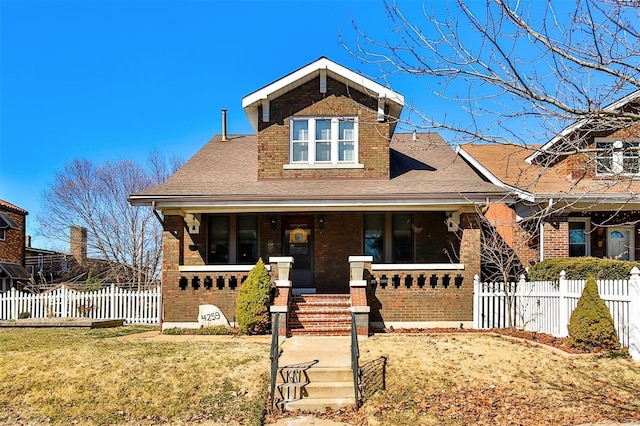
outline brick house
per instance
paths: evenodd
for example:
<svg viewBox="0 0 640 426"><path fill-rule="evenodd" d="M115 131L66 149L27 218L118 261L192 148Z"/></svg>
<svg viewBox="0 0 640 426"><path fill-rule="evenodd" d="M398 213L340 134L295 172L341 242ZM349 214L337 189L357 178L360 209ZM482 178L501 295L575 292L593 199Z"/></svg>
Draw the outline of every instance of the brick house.
<svg viewBox="0 0 640 426"><path fill-rule="evenodd" d="M30 275L24 267L25 263L26 216L29 215L27 211L4 200L0 200L0 292L8 291L13 287L20 289L29 282Z"/></svg>
<svg viewBox="0 0 640 426"><path fill-rule="evenodd" d="M502 199L508 191L481 178L437 133L399 133L395 131L404 102L403 96L323 57L242 98L242 106L255 132L253 135L226 134L226 111L223 111L223 134L214 137L166 182L130 196L131 204L152 206L164 226L163 281L163 328L198 326L199 305L215 304L231 323L234 319L236 291L255 262L261 257L269 266L277 287L272 311L287 313L289 331L343 332L341 321L349 321L349 311L357 314L358 328L361 335L369 331L369 318L373 326L458 326L472 320L473 275L480 272L480 233L475 219L475 204ZM303 303L324 306L343 303L348 319L323 319L334 329L323 328L302 320Z"/></svg>
<svg viewBox="0 0 640 426"><path fill-rule="evenodd" d="M520 197L518 202L510 204L501 203L492 207L493 221L503 223L503 231L512 244L517 246L524 264L546 259L580 256L634 260L640 260L640 200L637 195L640 190L637 176L640 171L640 124L628 123L623 126L610 126L594 125L585 120L574 123L544 145L524 148L516 145L465 145L457 148L457 153L488 180ZM636 91L606 107L604 111L613 112L623 109L637 110L640 106L640 91ZM545 219L537 225L537 229L523 233L518 224L524 218L537 216ZM528 244L522 244L523 239L528 239Z"/></svg>

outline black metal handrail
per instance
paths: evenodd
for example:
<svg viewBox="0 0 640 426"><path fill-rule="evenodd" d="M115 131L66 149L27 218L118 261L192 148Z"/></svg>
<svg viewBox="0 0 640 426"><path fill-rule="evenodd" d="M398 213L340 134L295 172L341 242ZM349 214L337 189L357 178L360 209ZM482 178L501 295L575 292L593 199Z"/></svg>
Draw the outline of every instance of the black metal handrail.
<svg viewBox="0 0 640 426"><path fill-rule="evenodd" d="M271 367L271 405L273 410L275 403L274 399L276 384L276 380L278 369L279 347L278 349L279 331L279 313L275 312L272 324L272 337L270 353Z"/></svg>
<svg viewBox="0 0 640 426"><path fill-rule="evenodd" d="M355 402L356 410L358 410L360 405L359 392L359 348L357 334L357 329L355 317L355 313L351 312L351 321L352 325L351 330L351 366L353 374L354 386Z"/></svg>

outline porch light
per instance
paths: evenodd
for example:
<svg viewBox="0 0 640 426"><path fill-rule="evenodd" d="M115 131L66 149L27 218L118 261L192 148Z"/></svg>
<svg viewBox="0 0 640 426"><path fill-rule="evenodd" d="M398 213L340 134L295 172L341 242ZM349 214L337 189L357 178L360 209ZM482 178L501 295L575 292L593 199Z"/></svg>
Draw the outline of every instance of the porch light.
<svg viewBox="0 0 640 426"><path fill-rule="evenodd" d="M271 228L273 233L275 234L277 229L277 217L275 216L271 216L270 219Z"/></svg>
<svg viewBox="0 0 640 426"><path fill-rule="evenodd" d="M321 233L324 232L326 220L325 216L322 215L318 217L318 224L319 230Z"/></svg>

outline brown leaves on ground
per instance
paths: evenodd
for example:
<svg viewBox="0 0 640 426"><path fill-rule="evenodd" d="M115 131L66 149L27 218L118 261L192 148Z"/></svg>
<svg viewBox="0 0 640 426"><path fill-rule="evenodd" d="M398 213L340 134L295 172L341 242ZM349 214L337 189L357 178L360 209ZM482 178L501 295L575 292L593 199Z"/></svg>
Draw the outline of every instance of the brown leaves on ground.
<svg viewBox="0 0 640 426"><path fill-rule="evenodd" d="M372 394L356 413L352 408L313 414L313 416L356 425L551 425L574 425L606 421L640 422L640 364L627 359L587 358L567 358L537 346L471 332L456 334L421 333L417 334L393 333L369 338L361 344L361 365L384 355L388 360L385 376L385 386ZM273 423L279 418L296 416L303 413L274 413L267 416L267 423Z"/></svg>

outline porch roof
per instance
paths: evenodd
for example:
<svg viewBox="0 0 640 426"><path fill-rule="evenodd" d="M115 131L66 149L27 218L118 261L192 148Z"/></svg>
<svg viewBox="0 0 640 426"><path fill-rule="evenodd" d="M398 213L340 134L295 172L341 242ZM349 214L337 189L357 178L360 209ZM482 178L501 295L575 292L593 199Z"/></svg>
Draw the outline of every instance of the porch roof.
<svg viewBox="0 0 640 426"><path fill-rule="evenodd" d="M156 204L159 208L182 207L207 207L226 206L236 208L247 206L278 206L327 208L381 206L468 205L474 202L485 202L487 197L495 199L505 196L508 191L484 180L458 156L437 133L418 134L415 141L410 133L395 134L390 144L391 152L391 177L384 179L284 179L258 180L258 158L257 137L253 135L231 135L225 143L217 136L212 139L179 170L164 183L130 196L130 201L135 204Z"/></svg>

